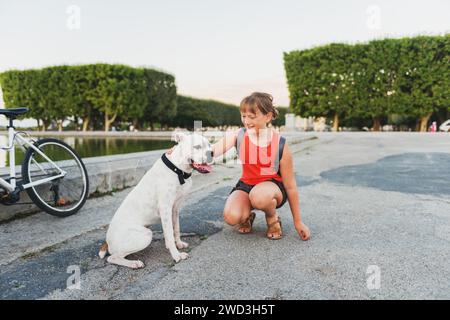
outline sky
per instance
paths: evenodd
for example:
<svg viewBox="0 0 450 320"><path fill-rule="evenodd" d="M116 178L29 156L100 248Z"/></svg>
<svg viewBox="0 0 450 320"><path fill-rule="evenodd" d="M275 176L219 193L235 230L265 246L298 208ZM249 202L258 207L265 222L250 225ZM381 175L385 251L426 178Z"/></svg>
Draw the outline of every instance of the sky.
<svg viewBox="0 0 450 320"><path fill-rule="evenodd" d="M326 1L278 0L274 1L258 0L237 1L193 0L138 1L94 0L87 1L75 0L42 0L38 1L0 0L0 72L11 69L37 68L59 64L119 63L137 67L149 67L174 74L179 94L211 99L237 104L247 95L254 91L263 91L273 94L275 106L288 106L289 99L283 62L283 52L305 49L334 42L352 43L363 42L381 38L411 36L422 34L433 35L450 33L450 0L417 1L413 0L356 0Z"/></svg>

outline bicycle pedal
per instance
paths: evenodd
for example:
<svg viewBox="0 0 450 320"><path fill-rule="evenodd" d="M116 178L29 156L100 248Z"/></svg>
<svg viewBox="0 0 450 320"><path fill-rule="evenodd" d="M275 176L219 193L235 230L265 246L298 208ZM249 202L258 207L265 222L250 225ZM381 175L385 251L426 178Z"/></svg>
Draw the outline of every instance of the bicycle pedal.
<svg viewBox="0 0 450 320"><path fill-rule="evenodd" d="M4 194L0 194L0 203L1 203L5 205L12 205L16 203L20 200L20 196L19 193L8 193Z"/></svg>

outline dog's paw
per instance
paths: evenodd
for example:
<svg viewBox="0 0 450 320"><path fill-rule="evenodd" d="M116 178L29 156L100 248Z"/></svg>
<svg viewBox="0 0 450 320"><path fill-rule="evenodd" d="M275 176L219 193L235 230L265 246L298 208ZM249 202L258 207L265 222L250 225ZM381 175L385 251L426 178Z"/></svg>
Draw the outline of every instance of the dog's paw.
<svg viewBox="0 0 450 320"><path fill-rule="evenodd" d="M182 252L181 254L180 252L181 259L184 260L189 258L189 254L184 252Z"/></svg>
<svg viewBox="0 0 450 320"><path fill-rule="evenodd" d="M188 258L190 256L187 253L183 252L179 253L176 257L175 255L173 258L175 261L177 263Z"/></svg>
<svg viewBox="0 0 450 320"><path fill-rule="evenodd" d="M135 269L140 269L144 267L146 265L141 261L139 260L135 260L130 262L130 268Z"/></svg>
<svg viewBox="0 0 450 320"><path fill-rule="evenodd" d="M176 247L179 249L183 249L188 248L189 244L185 242L181 241L180 241L176 243Z"/></svg>

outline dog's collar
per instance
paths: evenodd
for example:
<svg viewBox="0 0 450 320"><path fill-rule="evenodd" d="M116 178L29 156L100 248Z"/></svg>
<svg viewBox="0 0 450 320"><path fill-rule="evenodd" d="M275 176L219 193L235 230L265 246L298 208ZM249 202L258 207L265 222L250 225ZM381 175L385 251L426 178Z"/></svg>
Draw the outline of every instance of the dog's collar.
<svg viewBox="0 0 450 320"><path fill-rule="evenodd" d="M178 175L179 181L182 186L185 182L185 179L187 179L191 177L191 173L187 173L183 171L177 167L166 157L165 152L162 156L162 160L169 169L170 169Z"/></svg>

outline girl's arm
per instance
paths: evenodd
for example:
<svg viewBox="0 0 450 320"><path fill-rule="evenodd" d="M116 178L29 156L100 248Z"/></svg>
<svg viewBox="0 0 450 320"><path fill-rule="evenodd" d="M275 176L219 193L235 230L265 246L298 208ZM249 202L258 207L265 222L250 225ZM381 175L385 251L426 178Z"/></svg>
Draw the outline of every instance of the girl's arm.
<svg viewBox="0 0 450 320"><path fill-rule="evenodd" d="M308 240L310 237L310 233L309 229L301 220L300 210L299 197L294 171L293 159L292 154L288 146L288 143L285 143L283 151L283 155L280 164L280 172L283 180L283 184L286 190L289 203L293 217L294 225L302 240Z"/></svg>
<svg viewBox="0 0 450 320"><path fill-rule="evenodd" d="M224 154L225 153L236 144L237 135L239 130L233 130L235 131L230 131L226 133L224 137L212 145L212 149L214 153L214 158L218 157Z"/></svg>

